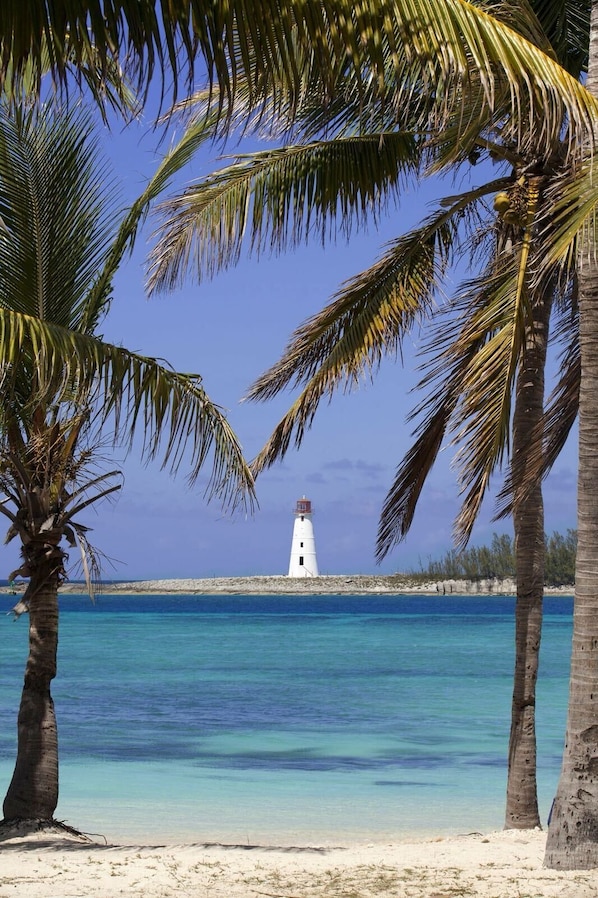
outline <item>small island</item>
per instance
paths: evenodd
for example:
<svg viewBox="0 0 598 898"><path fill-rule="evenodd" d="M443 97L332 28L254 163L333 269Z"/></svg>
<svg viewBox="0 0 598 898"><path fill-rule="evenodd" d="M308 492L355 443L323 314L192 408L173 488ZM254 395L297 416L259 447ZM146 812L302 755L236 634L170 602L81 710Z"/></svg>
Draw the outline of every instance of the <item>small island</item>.
<svg viewBox="0 0 598 898"><path fill-rule="evenodd" d="M166 579L102 583L97 591L105 595L116 594L148 594L247 595L365 595L369 594L406 595L417 593L427 595L516 595L516 584L512 578L492 578L476 580L445 579L433 580L419 575L405 574L383 575L322 575L315 577L294 578L282 575L263 576ZM82 583L66 582L61 588L61 593L79 594L86 589ZM564 595L572 594L574 589L572 585L545 588L545 594Z"/></svg>

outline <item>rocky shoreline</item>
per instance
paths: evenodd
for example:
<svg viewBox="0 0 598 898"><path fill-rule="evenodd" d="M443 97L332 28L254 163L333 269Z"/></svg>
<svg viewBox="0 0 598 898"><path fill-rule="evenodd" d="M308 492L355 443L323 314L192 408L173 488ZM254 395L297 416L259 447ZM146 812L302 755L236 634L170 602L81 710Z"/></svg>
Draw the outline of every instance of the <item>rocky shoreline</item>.
<svg viewBox="0 0 598 898"><path fill-rule="evenodd" d="M289 595L359 595L376 594L403 595L407 594L446 595L454 594L461 595L514 595L516 591L515 583L512 579L471 581L460 580L426 581L409 575L398 574L386 576L370 575L321 576L310 578L290 578L286 576L251 576L247 577L175 579L133 581L103 584L98 591L103 595L120 594L152 594L243 595L266 595L270 594ZM82 584L66 583L61 588L62 593L79 595L82 591ZM545 590L545 594L573 594L573 586Z"/></svg>

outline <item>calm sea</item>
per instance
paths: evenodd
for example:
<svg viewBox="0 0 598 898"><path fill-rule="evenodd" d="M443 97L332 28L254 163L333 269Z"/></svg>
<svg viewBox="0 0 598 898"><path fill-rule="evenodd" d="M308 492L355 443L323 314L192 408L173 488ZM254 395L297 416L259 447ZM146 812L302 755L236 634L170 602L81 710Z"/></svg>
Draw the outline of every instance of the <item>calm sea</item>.
<svg viewBox="0 0 598 898"><path fill-rule="evenodd" d="M56 816L79 829L115 840L325 843L418 834L484 831L502 828L513 664L513 599L498 597L304 597L100 596L94 606L86 597L61 598L59 673L53 690L58 718L61 758L61 798ZM571 598L547 598L538 696L539 782L542 818L546 820L558 778L565 726L572 606ZM17 710L26 652L27 618L14 622L8 616L1 618L0 693L0 793L9 782L14 761ZM0 597L8 611L12 597Z"/></svg>

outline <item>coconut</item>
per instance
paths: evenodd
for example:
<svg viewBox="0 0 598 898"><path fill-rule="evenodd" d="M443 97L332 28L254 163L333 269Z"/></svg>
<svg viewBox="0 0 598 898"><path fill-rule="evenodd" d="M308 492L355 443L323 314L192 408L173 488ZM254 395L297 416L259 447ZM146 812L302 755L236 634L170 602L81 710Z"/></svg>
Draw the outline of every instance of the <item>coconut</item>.
<svg viewBox="0 0 598 898"><path fill-rule="evenodd" d="M493 205L495 210L502 215L509 209L510 205L510 197L508 193L504 192L500 192L495 196Z"/></svg>

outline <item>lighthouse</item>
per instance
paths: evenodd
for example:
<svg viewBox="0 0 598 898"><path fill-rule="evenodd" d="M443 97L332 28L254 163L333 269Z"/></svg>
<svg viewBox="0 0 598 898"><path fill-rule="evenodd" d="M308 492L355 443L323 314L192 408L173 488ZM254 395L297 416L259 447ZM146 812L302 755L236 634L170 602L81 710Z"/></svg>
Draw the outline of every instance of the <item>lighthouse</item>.
<svg viewBox="0 0 598 898"><path fill-rule="evenodd" d="M304 497L296 502L294 523L288 577L313 577L318 576L318 568L316 555L315 540L312 521L312 510L311 501Z"/></svg>

